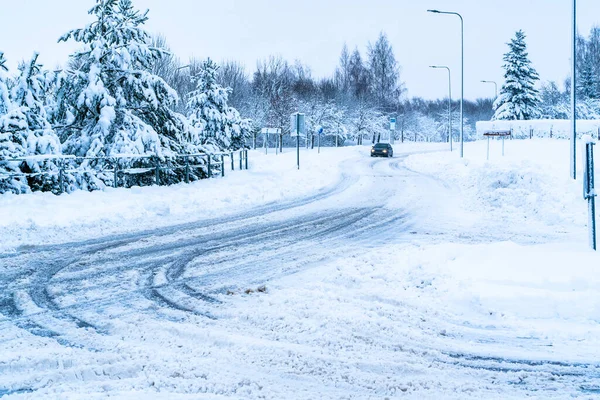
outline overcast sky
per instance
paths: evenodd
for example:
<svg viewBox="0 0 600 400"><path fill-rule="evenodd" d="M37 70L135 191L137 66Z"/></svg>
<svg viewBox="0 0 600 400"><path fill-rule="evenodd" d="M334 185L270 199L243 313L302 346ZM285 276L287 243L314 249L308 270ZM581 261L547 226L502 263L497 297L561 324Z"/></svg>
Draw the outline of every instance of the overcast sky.
<svg viewBox="0 0 600 400"><path fill-rule="evenodd" d="M386 32L393 46L396 57L402 67L401 79L406 83L408 95L429 98L445 97L447 90L447 71L428 69L431 64L446 65L452 69L453 98L460 96L460 21L457 16L426 13L429 8L460 12L464 19L465 57L465 98L493 97L493 84L482 84L480 80L496 80L500 86L503 77L502 56L507 50L506 44L518 29L525 30L530 57L542 80L556 80L562 83L569 73L571 15L571 0L219 0L133 0L137 8L150 10L147 31L165 35L174 53L185 61L190 57L210 57L216 60L238 60L247 65L248 72L253 72L257 59L263 59L272 54L278 54L291 61L298 59L310 66L315 77L330 76L336 67L342 46L346 42L351 51L355 46L365 55L368 42L374 42L381 31ZM63 63L75 48L73 44L57 44L57 39L70 29L82 27L90 21L87 11L95 0L0 0L0 51L4 51L11 68L34 51L41 52L41 60L50 68ZM600 0L578 0L578 30L586 35L592 26L600 23Z"/></svg>

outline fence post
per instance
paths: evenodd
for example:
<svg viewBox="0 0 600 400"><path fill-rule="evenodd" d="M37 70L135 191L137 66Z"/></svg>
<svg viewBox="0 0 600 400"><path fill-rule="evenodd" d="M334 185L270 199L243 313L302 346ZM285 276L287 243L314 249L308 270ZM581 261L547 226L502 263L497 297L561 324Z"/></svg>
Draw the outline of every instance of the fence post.
<svg viewBox="0 0 600 400"><path fill-rule="evenodd" d="M221 176L224 177L225 175L225 171L224 156L225 155L221 154Z"/></svg>
<svg viewBox="0 0 600 400"><path fill-rule="evenodd" d="M159 185L160 185L160 160L157 156L156 160L155 173L156 184Z"/></svg>
<svg viewBox="0 0 600 400"><path fill-rule="evenodd" d="M114 177L113 188L117 188L118 186L118 166L119 166L117 157L115 158L113 162L114 168Z"/></svg>
<svg viewBox="0 0 600 400"><path fill-rule="evenodd" d="M232 172L233 171L235 167L234 158L234 154L232 151L230 154L231 168Z"/></svg>
<svg viewBox="0 0 600 400"><path fill-rule="evenodd" d="M64 161L62 160L60 160L59 165L59 194L62 194L64 190Z"/></svg>
<svg viewBox="0 0 600 400"><path fill-rule="evenodd" d="M185 182L188 183L189 183L189 174L190 170L189 165L189 156L185 155L187 156L184 156L185 160Z"/></svg>
<svg viewBox="0 0 600 400"><path fill-rule="evenodd" d="M594 171L593 150L594 142L590 141L586 143L586 159L584 175L584 198L588 200L588 216L589 238L590 245L594 251L596 249L596 228L595 205L595 199L596 195L594 185Z"/></svg>
<svg viewBox="0 0 600 400"><path fill-rule="evenodd" d="M245 158L245 168L247 171L248 167L248 150L244 150Z"/></svg>
<svg viewBox="0 0 600 400"><path fill-rule="evenodd" d="M211 178L212 176L211 156L209 153L208 158L208 164L207 162L208 171L207 169L208 178Z"/></svg>

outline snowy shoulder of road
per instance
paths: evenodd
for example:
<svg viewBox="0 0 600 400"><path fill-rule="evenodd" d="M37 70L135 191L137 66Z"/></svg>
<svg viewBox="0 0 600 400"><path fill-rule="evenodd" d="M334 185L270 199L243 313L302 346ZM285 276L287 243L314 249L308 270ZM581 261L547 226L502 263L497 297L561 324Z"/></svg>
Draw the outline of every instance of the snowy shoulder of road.
<svg viewBox="0 0 600 400"><path fill-rule="evenodd" d="M129 232L238 213L253 207L294 199L307 193L316 192L336 183L341 177L341 161L368 154L368 147L348 147L339 149L321 148L321 152L301 150L301 170L296 167L296 152L292 149L284 149L284 153L276 155L273 149L269 149L269 155L259 150L249 152L249 170L239 170L239 160L235 159L233 172L228 161L225 176L187 184L126 188L107 188L102 191L87 192L79 191L58 196L39 192L26 195L0 194L0 227L3 231L3 239L0 248L6 250L16 246L45 244L87 239L118 233Z"/></svg>
<svg viewBox="0 0 600 400"><path fill-rule="evenodd" d="M457 221L476 219L476 224L484 230L479 233L484 236L505 232L513 235L505 235L507 239L530 236L530 240L543 242L551 238L565 240L565 235L569 234L571 240L581 240L578 235L585 234L587 219L587 208L583 196L581 163L577 164L579 180L575 181L569 176L569 142L563 140L539 139L535 140L505 140L505 156L502 156L502 140L491 140L489 145L490 153L487 161L487 142L483 141L465 144L465 157L461 159L456 152L433 153L413 155L407 159L405 165L410 169L433 176L460 194L460 205L454 207L452 213ZM477 226L472 226L471 231L478 232ZM443 204L446 199L441 199L438 203Z"/></svg>

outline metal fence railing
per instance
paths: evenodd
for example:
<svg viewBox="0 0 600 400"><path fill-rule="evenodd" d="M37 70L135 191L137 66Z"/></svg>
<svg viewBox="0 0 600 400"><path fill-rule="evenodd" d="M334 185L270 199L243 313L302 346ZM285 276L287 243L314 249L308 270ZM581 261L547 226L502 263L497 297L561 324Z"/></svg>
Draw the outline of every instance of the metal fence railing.
<svg viewBox="0 0 600 400"><path fill-rule="evenodd" d="M63 193L65 189L65 179L66 175L87 174L112 174L112 187L119 187L119 180L125 184L124 176L132 176L154 172L154 184L160 185L167 181L161 178L161 174L183 170L183 181L189 184L193 169L200 169L210 178L217 176L225 177L226 163L225 158L229 157L231 162L231 170L235 170L235 157L239 158L239 169L248 169L248 152L245 148L236 152L205 154L207 153L189 154L179 154L162 160L154 155L116 155L105 157L79 157L66 155L56 156L37 156L18 158L0 158L0 162L18 163L27 162L53 161L56 166L54 170L35 172L20 172L0 174L0 180L19 178L33 178L43 176L58 176L58 193ZM146 166L126 167L127 164L133 164L144 159ZM86 168L87 163L96 163L95 168ZM184 160L180 163L174 162L176 160Z"/></svg>

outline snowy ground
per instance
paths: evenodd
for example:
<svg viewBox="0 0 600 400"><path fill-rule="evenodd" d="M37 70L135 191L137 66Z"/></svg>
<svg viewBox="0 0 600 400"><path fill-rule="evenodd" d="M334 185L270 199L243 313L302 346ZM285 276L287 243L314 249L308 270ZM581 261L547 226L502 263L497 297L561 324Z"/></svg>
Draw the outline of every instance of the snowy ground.
<svg viewBox="0 0 600 400"><path fill-rule="evenodd" d="M491 162L485 161L485 142L466 144L464 161L441 145L396 145L394 159L370 159L367 147L325 149L321 155L303 151L300 171L295 171L295 154L251 154L251 170L233 172L220 179L166 188L121 189L61 196L41 195L0 197L0 223L10 240L3 240L0 265L0 396L13 399L45 398L244 399L380 399L391 398L444 399L597 398L600 394L600 276L595 272L600 258L587 248L586 208L580 183L568 179L568 143L563 141L507 141L505 158L500 157L500 142L492 143Z"/></svg>

